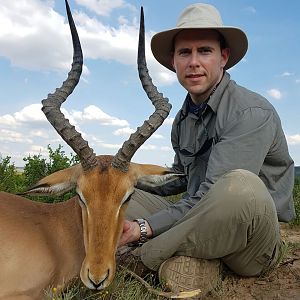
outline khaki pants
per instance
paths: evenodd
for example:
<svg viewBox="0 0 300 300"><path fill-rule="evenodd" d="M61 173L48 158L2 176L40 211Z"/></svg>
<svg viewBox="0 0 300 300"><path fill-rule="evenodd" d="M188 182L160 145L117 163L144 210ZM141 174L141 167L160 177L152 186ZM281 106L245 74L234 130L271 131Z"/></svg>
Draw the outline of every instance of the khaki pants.
<svg viewBox="0 0 300 300"><path fill-rule="evenodd" d="M275 264L279 253L280 241L280 234L275 205L271 196L259 177L248 171L238 169L231 171L223 176L214 184L206 195L180 220L169 230L150 240L135 252L141 256L143 263L151 269L157 270L162 262L174 255L182 255L205 259L211 259L220 258L231 270L240 275L249 276L259 275ZM128 219L134 219L140 217L146 217L170 205L164 198L141 191L136 190L129 205L127 212Z"/></svg>

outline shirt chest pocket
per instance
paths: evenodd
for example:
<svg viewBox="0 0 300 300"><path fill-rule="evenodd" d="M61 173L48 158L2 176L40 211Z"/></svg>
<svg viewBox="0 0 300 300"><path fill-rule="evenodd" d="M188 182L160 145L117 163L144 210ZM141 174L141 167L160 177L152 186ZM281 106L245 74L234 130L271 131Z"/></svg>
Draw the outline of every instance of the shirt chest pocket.
<svg viewBox="0 0 300 300"><path fill-rule="evenodd" d="M201 168L201 173L206 171L207 164L213 144L214 144L214 140L212 137L211 139L207 139L202 145L198 144L199 146L195 148L188 147L182 148L179 151L180 159L182 164L184 168L185 174L190 174L190 169L194 169Z"/></svg>
<svg viewBox="0 0 300 300"><path fill-rule="evenodd" d="M207 164L212 147L215 143L214 132L214 124L215 116L211 114L211 115L207 117L206 121L202 119L197 119L189 114L178 126L178 153L182 165L186 174L189 174L190 169L197 169L200 165L202 169L204 165L206 171ZM206 122L209 124L204 124Z"/></svg>
<svg viewBox="0 0 300 300"><path fill-rule="evenodd" d="M209 149L209 150L202 154L203 155L190 156L186 156L182 154L180 156L181 162L184 169L184 173L188 175L188 182L187 191L189 195L194 195L199 188L200 185L205 179L209 156L211 151L211 149Z"/></svg>
<svg viewBox="0 0 300 300"><path fill-rule="evenodd" d="M194 157L190 156L186 156L181 154L180 156L181 158L181 162L184 168L184 170L185 174L189 174L189 168L191 164L192 164L195 159Z"/></svg>

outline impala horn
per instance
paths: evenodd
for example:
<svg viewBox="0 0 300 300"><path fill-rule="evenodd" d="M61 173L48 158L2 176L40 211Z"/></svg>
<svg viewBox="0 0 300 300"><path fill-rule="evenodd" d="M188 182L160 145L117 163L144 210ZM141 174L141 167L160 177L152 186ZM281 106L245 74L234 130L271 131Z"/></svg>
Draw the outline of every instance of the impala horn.
<svg viewBox="0 0 300 300"><path fill-rule="evenodd" d="M129 139L125 141L112 161L112 166L124 172L128 172L128 166L132 157L140 146L159 128L168 115L171 109L171 105L168 101L168 98L164 98L163 94L159 93L157 89L154 85L148 71L145 55L145 34L144 19L143 6L141 10L139 37L138 50L138 57L137 59L139 76L143 87L148 97L151 101L155 108L155 112L144 122L142 126L137 128L136 132L130 135Z"/></svg>
<svg viewBox="0 0 300 300"><path fill-rule="evenodd" d="M79 156L83 169L86 171L96 167L99 163L92 148L90 148L87 141L83 139L81 135L63 114L60 109L62 104L73 91L79 81L82 70L83 58L80 42L78 35L67 0L65 0L66 7L69 24L72 37L73 47L73 59L72 66L67 78L63 83L61 87L56 89L56 90L53 94L49 94L47 98L42 101L42 110L49 121L58 133L63 139L75 152Z"/></svg>

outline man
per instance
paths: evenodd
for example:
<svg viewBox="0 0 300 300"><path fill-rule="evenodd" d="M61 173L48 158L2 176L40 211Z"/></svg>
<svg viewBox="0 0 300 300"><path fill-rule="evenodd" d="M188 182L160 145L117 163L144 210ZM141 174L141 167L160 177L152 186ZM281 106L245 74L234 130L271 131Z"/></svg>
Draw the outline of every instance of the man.
<svg viewBox="0 0 300 300"><path fill-rule="evenodd" d="M237 85L226 71L240 61L246 53L248 44L246 34L238 28L223 26L219 12L211 5L198 3L187 7L182 13L175 28L154 35L151 42L151 48L156 59L163 65L176 73L180 83L188 92L185 100L173 123L171 138L175 154L173 169L186 174L186 177L145 192L137 189L128 208L128 219L133 221L125 221L120 246L138 241L141 246L133 252L145 267L158 272L160 278L174 291L185 289L201 288L204 294L213 289L219 278L221 262L237 274L245 276L257 276L267 271L276 264L281 242L278 221L290 221L295 215L292 196L294 169L293 161L289 155L286 141L278 115L270 103L261 96ZM183 198L174 204L169 203L160 196L179 193L185 191Z"/></svg>

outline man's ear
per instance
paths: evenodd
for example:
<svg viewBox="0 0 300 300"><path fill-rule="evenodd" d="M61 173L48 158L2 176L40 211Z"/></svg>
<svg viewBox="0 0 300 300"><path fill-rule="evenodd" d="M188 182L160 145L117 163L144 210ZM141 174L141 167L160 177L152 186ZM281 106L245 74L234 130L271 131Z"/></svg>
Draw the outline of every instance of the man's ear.
<svg viewBox="0 0 300 300"><path fill-rule="evenodd" d="M222 68L224 68L228 61L230 56L230 48L227 47L227 48L222 49L221 52L221 58L222 56L221 64Z"/></svg>
<svg viewBox="0 0 300 300"><path fill-rule="evenodd" d="M171 53L170 61L172 66L176 73L176 71L174 61L174 52Z"/></svg>

